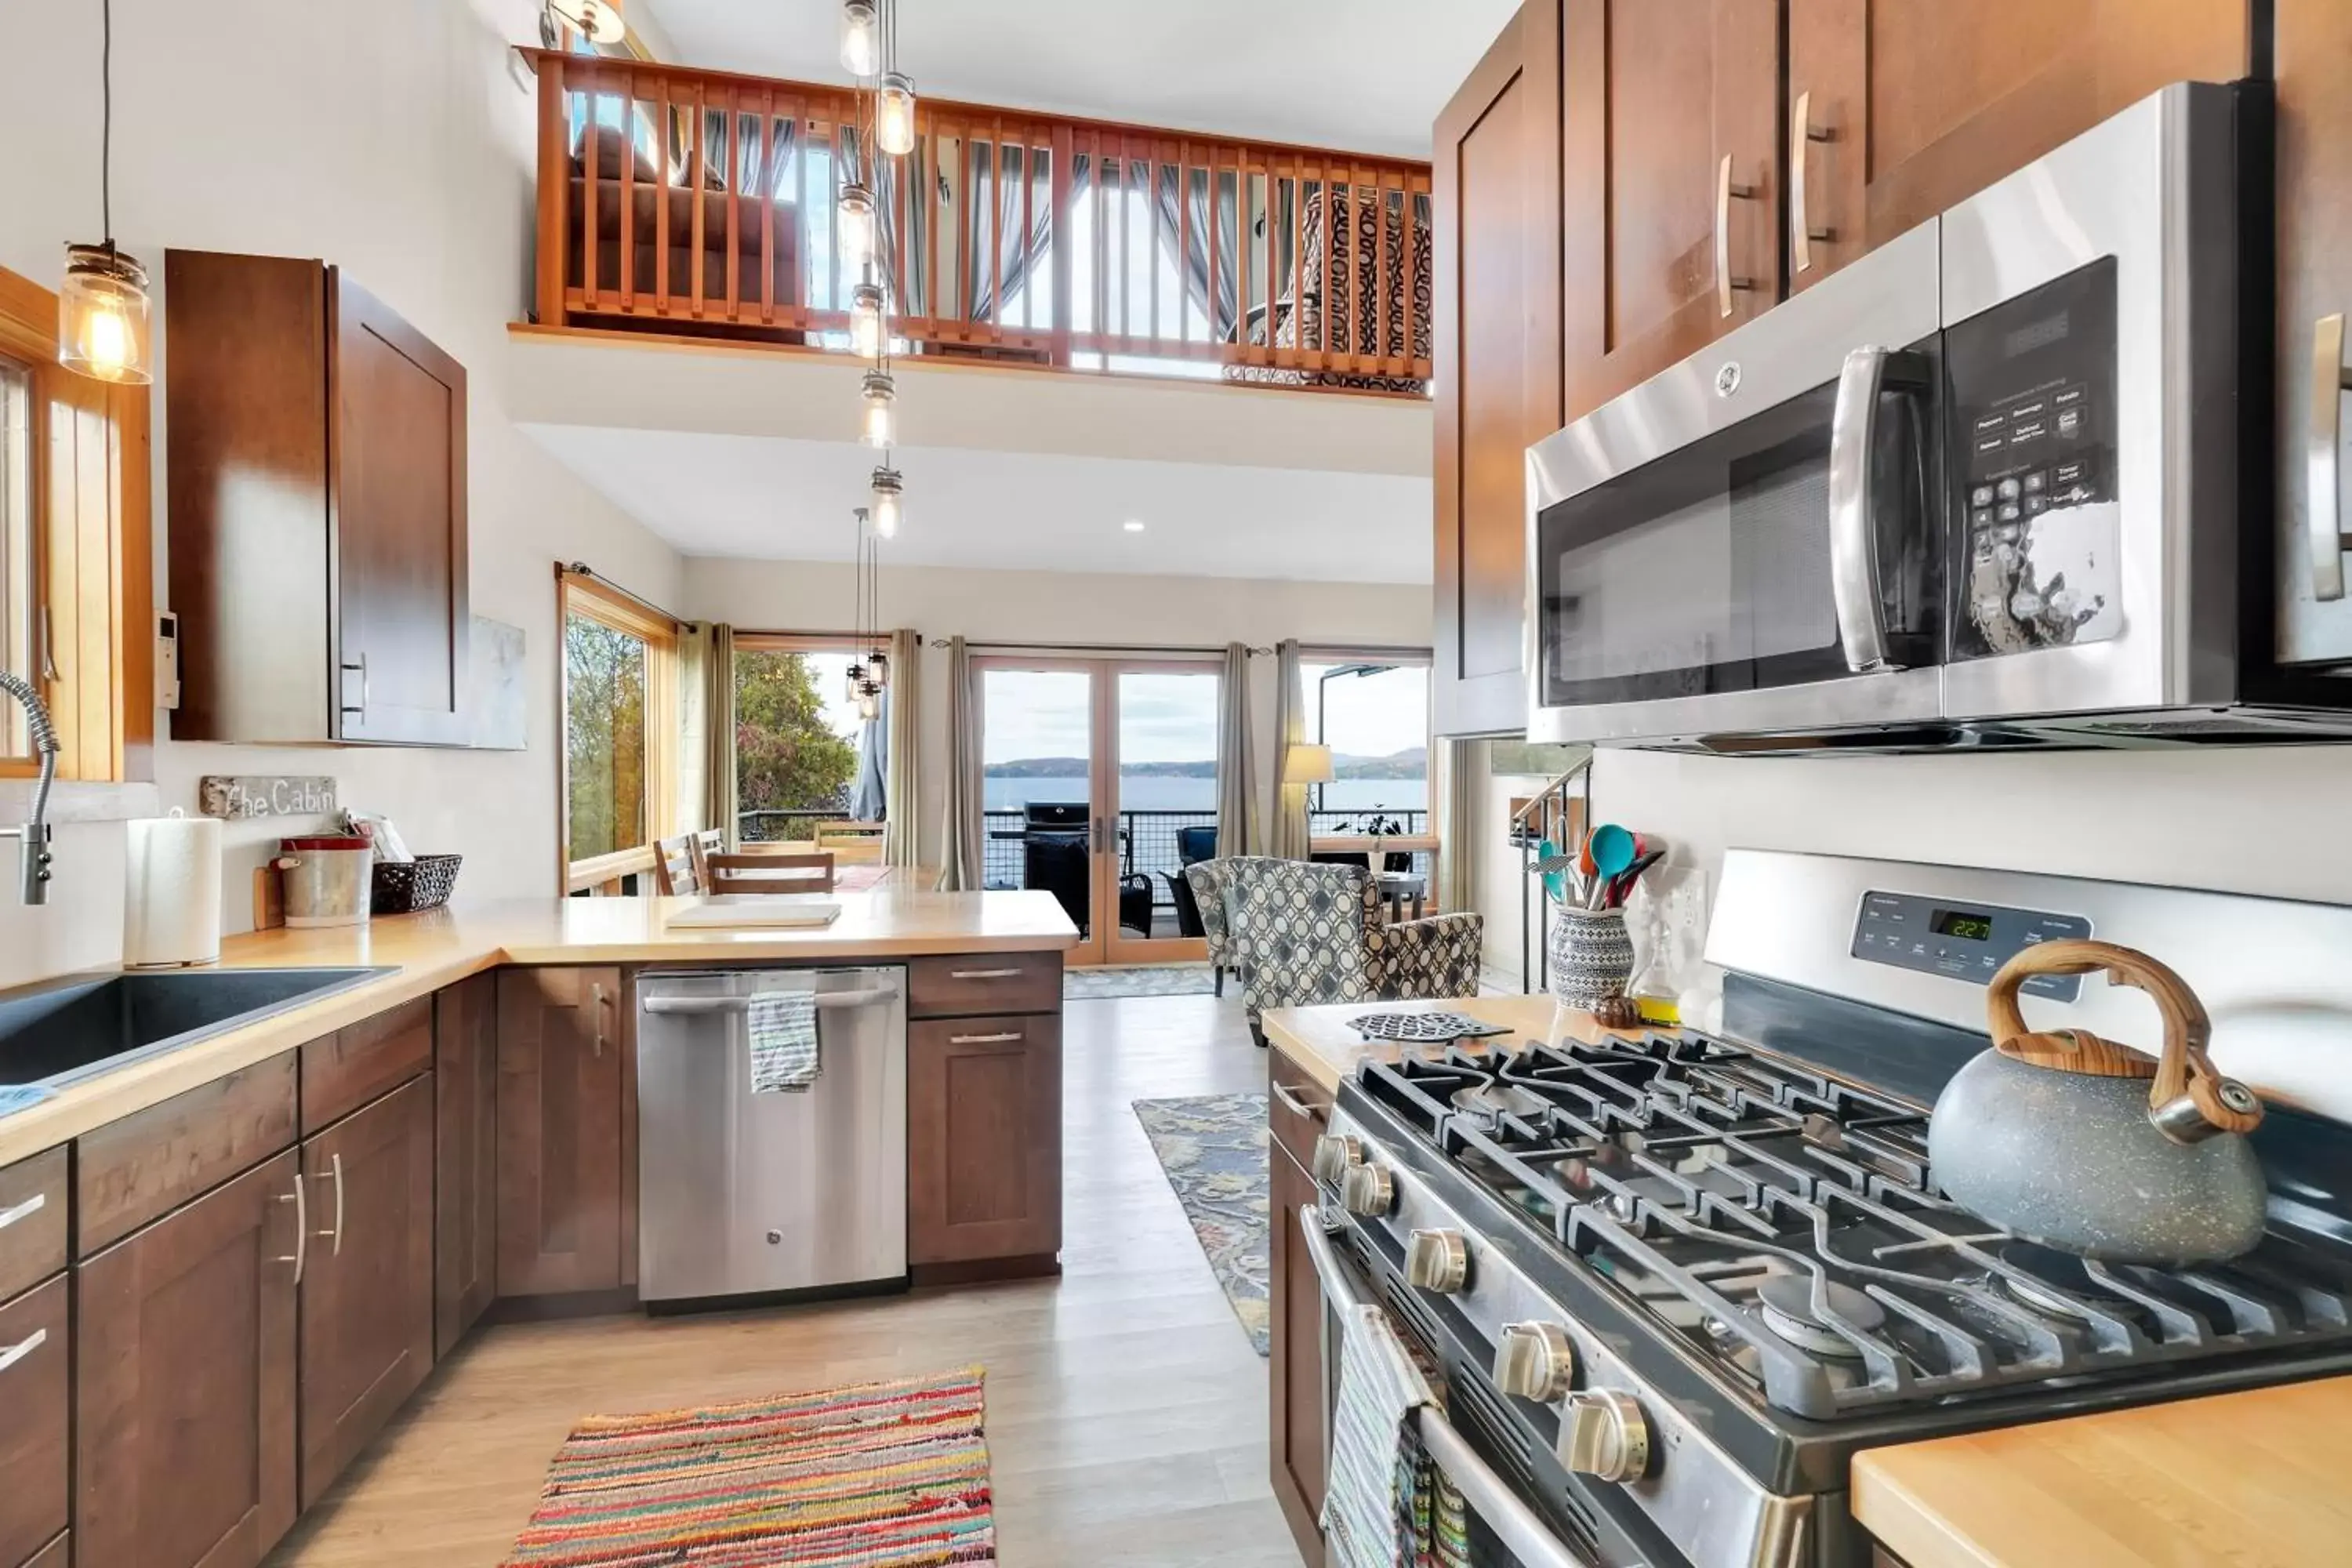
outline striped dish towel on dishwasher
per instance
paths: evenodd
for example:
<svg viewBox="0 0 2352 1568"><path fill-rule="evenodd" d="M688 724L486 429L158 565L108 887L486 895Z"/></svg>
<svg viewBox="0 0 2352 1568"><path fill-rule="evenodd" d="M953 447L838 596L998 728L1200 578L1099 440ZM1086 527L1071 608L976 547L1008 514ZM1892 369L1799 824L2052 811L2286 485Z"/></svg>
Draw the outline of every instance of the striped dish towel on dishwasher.
<svg viewBox="0 0 2352 1568"><path fill-rule="evenodd" d="M751 1093L807 1093L821 1071L814 993L806 991L758 992L748 1000L747 1013Z"/></svg>

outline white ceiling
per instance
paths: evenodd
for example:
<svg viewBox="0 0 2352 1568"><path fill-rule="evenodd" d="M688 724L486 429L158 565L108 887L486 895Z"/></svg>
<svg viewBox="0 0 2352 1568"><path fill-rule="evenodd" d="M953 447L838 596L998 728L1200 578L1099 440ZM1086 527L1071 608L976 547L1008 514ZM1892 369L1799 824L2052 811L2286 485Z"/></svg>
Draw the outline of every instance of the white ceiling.
<svg viewBox="0 0 2352 1568"><path fill-rule="evenodd" d="M1433 119L1516 8L1517 0L904 0L899 19L899 60L921 90L954 99L1366 153L1426 158ZM688 64L826 82L845 79L837 57L838 0L648 0L678 59Z"/></svg>
<svg viewBox="0 0 2352 1568"><path fill-rule="evenodd" d="M1427 478L942 447L900 449L896 461L905 476L907 522L887 558L923 565L1413 584L1430 581L1431 485ZM833 561L851 559L852 509L866 502L875 453L856 444L688 431L531 423L524 427L567 466L686 555ZM1146 523L1140 533L1123 529L1129 520Z"/></svg>

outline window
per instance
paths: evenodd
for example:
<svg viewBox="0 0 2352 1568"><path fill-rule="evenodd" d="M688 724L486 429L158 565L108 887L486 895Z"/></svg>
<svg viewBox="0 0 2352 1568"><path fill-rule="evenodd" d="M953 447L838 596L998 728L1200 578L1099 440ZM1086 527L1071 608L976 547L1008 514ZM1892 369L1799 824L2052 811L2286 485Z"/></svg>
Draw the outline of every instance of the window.
<svg viewBox="0 0 2352 1568"><path fill-rule="evenodd" d="M840 821L880 822L884 814L884 758L877 749L887 728L887 707L869 729L849 690L848 668L862 657L845 644L773 635L741 634L736 640L735 673L738 836L744 841L812 841L818 823Z"/></svg>
<svg viewBox="0 0 2352 1568"><path fill-rule="evenodd" d="M1428 669L1426 664L1326 658L1301 663L1308 738L1332 747L1334 782L1315 786L1311 818L1318 832L1370 831L1376 816L1393 825L1382 830L1417 834L1428 831Z"/></svg>
<svg viewBox="0 0 2352 1568"><path fill-rule="evenodd" d="M565 891L624 891L653 865L655 841L673 829L677 738L676 694L676 626L593 579L561 574L563 642L563 770Z"/></svg>
<svg viewBox="0 0 2352 1568"><path fill-rule="evenodd" d="M57 775L68 781L112 782L152 777L153 618L150 545L149 386L107 384L67 371L56 362L58 304L55 295L15 273L0 270L0 663L40 689L60 740ZM37 768L22 711L0 698L0 775L25 776Z"/></svg>

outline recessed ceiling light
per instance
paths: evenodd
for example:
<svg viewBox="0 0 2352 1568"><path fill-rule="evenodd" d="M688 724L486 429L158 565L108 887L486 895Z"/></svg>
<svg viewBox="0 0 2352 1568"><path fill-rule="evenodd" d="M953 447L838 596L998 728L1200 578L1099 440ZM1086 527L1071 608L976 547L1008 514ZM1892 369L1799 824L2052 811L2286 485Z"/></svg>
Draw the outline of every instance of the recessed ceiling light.
<svg viewBox="0 0 2352 1568"><path fill-rule="evenodd" d="M1138 533L1145 531L1146 523L1138 520L1128 520L1122 525L1124 531L1132 533Z"/></svg>

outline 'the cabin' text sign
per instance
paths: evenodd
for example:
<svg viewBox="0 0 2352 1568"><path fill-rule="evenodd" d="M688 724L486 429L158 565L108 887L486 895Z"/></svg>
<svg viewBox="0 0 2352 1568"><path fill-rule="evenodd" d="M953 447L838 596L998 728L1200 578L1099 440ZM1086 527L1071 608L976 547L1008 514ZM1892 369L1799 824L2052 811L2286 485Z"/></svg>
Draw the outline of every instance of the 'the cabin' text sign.
<svg viewBox="0 0 2352 1568"><path fill-rule="evenodd" d="M205 775L199 780L198 808L203 816L232 820L273 816L301 817L331 816L338 810L337 780L331 776L233 776Z"/></svg>

